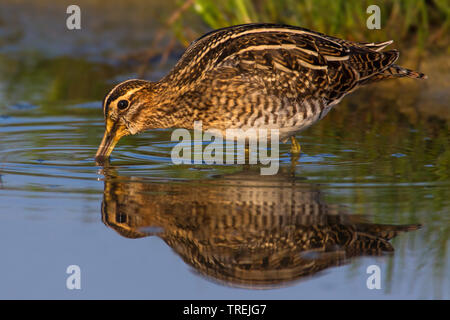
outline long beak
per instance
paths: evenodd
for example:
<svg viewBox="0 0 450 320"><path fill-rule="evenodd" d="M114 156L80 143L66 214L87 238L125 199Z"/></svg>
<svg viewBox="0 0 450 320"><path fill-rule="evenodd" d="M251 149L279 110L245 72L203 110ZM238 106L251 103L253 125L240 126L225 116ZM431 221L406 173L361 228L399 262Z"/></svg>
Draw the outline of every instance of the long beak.
<svg viewBox="0 0 450 320"><path fill-rule="evenodd" d="M99 147L96 154L96 160L103 160L109 157L115 146L120 139L122 137L128 134L125 126L121 124L117 123L113 123L109 118L106 123L106 129L103 138Z"/></svg>

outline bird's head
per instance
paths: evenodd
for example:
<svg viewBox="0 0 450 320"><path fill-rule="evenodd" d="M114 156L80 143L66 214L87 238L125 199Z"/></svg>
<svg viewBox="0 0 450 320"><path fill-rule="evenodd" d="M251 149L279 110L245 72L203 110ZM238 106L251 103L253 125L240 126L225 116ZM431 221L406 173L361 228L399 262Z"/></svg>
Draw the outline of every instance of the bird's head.
<svg viewBox="0 0 450 320"><path fill-rule="evenodd" d="M153 93L153 83L143 80L132 79L123 82L114 87L105 97L103 101L103 109L105 121L105 133L96 154L96 160L102 160L108 158L119 140L124 136L135 134L145 129L145 122L147 114L150 110Z"/></svg>

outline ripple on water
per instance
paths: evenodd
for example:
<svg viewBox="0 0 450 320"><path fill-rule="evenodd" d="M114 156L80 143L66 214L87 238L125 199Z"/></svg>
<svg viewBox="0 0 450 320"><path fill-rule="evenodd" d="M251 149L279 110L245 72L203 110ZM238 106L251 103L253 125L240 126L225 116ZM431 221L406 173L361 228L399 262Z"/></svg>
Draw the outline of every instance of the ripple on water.
<svg viewBox="0 0 450 320"><path fill-rule="evenodd" d="M0 170L3 175L48 177L92 180L103 179L102 167L95 164L94 156L103 133L104 127L102 119L91 119L84 117L51 116L47 117L10 117L3 120L0 129L0 135L2 142L0 146ZM411 152L407 146L395 153L377 154L372 155L364 152L360 142L350 140L342 142L331 137L318 139L313 135L299 136L303 152L295 167L296 174L318 183L334 184L338 185L342 182L360 186L390 183L399 176L391 173L396 161L403 161ZM197 165L193 164L173 165L171 158L171 150L178 142L171 141L171 132L167 130L151 130L141 135L122 139L112 154L110 167L122 174L133 176L148 176L154 179L194 179L205 178L235 170L242 169L242 165ZM280 145L279 161L282 169L291 168L292 160L289 150L290 143ZM428 161L420 166L426 170L436 170ZM410 183L427 182L425 173L424 180L410 181ZM23 188L27 185L26 179L23 179ZM396 183L406 183L406 181L396 181Z"/></svg>
<svg viewBox="0 0 450 320"><path fill-rule="evenodd" d="M3 176L8 175L14 176L15 188L26 188L30 185L37 185L34 177L45 178L71 179L69 181L62 181L55 183L48 181L48 186L74 184L73 179L92 180L103 179L102 167L96 164L94 157L103 133L103 121L71 117L60 117L22 118L12 117L3 123L0 129L0 135L2 142L0 146L0 172ZM112 154L110 167L124 174L135 175L148 175L154 178L174 179L190 177L178 172L184 170L186 166L173 166L170 157L170 151L175 142L170 141L170 133L160 130L155 130L136 137L124 139L116 148ZM217 165L213 172L217 174ZM17 182L21 181L22 185Z"/></svg>

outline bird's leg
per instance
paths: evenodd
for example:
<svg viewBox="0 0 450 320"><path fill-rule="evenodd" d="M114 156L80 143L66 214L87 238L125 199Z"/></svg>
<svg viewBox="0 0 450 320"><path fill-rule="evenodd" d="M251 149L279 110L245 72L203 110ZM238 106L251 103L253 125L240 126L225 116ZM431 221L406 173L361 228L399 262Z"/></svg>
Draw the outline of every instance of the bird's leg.
<svg viewBox="0 0 450 320"><path fill-rule="evenodd" d="M293 155L299 155L301 152L301 147L300 145L294 136L292 136L290 137L292 145L291 146L290 153Z"/></svg>
<svg viewBox="0 0 450 320"><path fill-rule="evenodd" d="M249 163L250 159L249 161L250 156L249 147L247 143L245 146L245 162L246 164Z"/></svg>
<svg viewBox="0 0 450 320"><path fill-rule="evenodd" d="M292 176L295 176L296 167L300 158L300 153L296 153L298 154L291 154L291 161L290 172Z"/></svg>
<svg viewBox="0 0 450 320"><path fill-rule="evenodd" d="M292 143L290 151L291 155L291 173L294 177L295 175L295 169L297 164L300 157L301 150L301 146L300 145L294 136L291 136L290 138Z"/></svg>

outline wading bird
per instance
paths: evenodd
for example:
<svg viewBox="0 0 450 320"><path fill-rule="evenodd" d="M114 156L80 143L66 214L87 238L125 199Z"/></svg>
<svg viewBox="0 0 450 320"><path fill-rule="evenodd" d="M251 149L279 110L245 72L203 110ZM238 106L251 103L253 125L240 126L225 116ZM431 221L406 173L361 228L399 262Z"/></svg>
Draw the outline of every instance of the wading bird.
<svg viewBox="0 0 450 320"><path fill-rule="evenodd" d="M393 41L374 43L352 42L294 26L271 24L245 24L219 29L206 34L192 43L169 74L157 82L133 79L118 84L104 97L103 108L106 125L104 136L96 155L97 160L107 158L121 137L138 133L151 128L193 128L194 121L202 121L203 130L215 128L223 132L227 129L279 129L280 141L292 140L291 154L300 154L300 146L294 137L296 133L307 128L322 118L346 95L361 86L381 80L400 77L427 78L424 74L407 69L394 64L400 53L395 50L382 51Z"/></svg>

